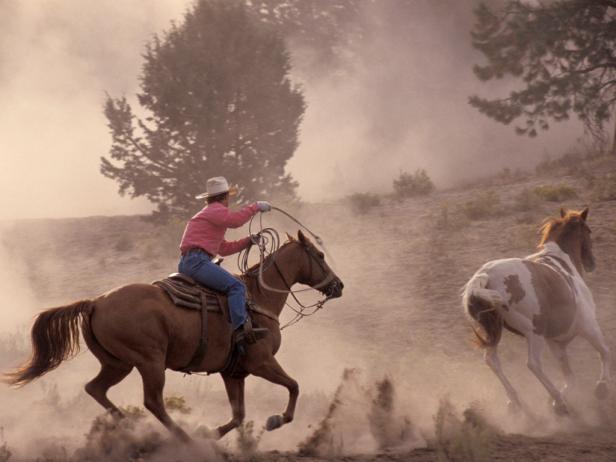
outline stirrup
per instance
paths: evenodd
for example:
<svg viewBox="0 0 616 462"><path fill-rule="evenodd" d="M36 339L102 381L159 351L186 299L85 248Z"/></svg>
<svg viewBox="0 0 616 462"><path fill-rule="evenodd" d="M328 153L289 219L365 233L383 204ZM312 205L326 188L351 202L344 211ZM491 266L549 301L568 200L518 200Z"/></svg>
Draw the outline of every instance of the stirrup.
<svg viewBox="0 0 616 462"><path fill-rule="evenodd" d="M252 328L247 332L240 328L235 332L234 339L234 343L237 344L244 342L248 344L253 344L257 341L266 337L270 329L264 328Z"/></svg>

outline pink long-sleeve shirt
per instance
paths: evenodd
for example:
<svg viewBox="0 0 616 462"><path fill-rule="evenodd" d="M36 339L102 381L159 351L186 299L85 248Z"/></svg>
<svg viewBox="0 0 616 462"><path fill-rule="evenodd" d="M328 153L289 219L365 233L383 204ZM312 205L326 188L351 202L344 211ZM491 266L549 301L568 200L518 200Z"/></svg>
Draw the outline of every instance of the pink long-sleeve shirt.
<svg viewBox="0 0 616 462"><path fill-rule="evenodd" d="M232 211L220 202L215 202L208 205L190 219L185 229L180 245L180 251L184 253L191 248L200 248L213 255L227 256L238 252L249 246L251 238L247 237L236 241L226 241L224 238L227 228L237 228L248 222L250 218L259 211L258 206L254 203L237 211Z"/></svg>

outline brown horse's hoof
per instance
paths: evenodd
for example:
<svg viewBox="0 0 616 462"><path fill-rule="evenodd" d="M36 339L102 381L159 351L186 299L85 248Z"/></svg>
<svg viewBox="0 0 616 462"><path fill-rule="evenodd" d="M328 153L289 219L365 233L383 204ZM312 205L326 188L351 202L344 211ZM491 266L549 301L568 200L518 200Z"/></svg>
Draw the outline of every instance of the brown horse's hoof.
<svg viewBox="0 0 616 462"><path fill-rule="evenodd" d="M220 433L218 429L212 430L206 427L207 426L200 425L195 431L195 435L202 438L207 439L220 439Z"/></svg>
<svg viewBox="0 0 616 462"><path fill-rule="evenodd" d="M603 400L607 398L609 394L609 390L606 381L598 381L595 388L594 392L595 396L598 400Z"/></svg>
<svg viewBox="0 0 616 462"><path fill-rule="evenodd" d="M117 422L122 420L126 418L126 416L121 410L117 409L110 409L109 411L109 415L111 416L113 420Z"/></svg>
<svg viewBox="0 0 616 462"><path fill-rule="evenodd" d="M571 414L570 413L567 406L564 401L552 401L552 406L556 414L560 416L568 416Z"/></svg>
<svg viewBox="0 0 616 462"><path fill-rule="evenodd" d="M284 423L284 419L282 415L272 415L267 419L265 427L267 431L271 431L281 427Z"/></svg>
<svg viewBox="0 0 616 462"><path fill-rule="evenodd" d="M185 431L180 428L176 426L176 427L171 429L171 430L175 436L180 441L185 444L190 444L192 443L192 439L190 437Z"/></svg>

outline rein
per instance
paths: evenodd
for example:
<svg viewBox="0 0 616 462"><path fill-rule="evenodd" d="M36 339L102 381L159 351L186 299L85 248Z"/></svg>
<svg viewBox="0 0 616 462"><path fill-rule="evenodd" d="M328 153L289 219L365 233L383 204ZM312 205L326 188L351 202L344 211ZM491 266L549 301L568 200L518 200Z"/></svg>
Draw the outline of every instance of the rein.
<svg viewBox="0 0 616 462"><path fill-rule="evenodd" d="M331 268L327 275L322 281L315 285L304 289L292 290L275 259L275 253L280 247L280 240L278 232L272 228L263 228L262 213L259 218L259 229L257 233L260 237L258 245L260 261L258 267L250 272L248 268L249 254L252 246L241 252L238 258L238 267L241 273L248 276L257 278L259 287L272 292L291 295L300 308L294 307L285 300L285 305L295 312L294 318L283 326L280 330L295 324L305 317L314 315L332 297L328 296L310 305L305 305L297 298L296 293L319 289L330 283L335 277ZM263 280L263 271L269 268L273 265L286 288L283 290L272 287ZM325 251L323 240L293 216L278 207L272 207L272 209L282 213L308 232ZM323 271L324 268L319 259L308 246L304 245L312 269L313 259ZM249 232L252 236L253 216L249 223ZM310 313L305 312L313 307Z"/></svg>
<svg viewBox="0 0 616 462"><path fill-rule="evenodd" d="M311 305L304 305L297 297L289 285L275 260L274 260L273 264L283 282L287 288L289 293L300 307L299 310L286 301L285 300L285 305L295 312L294 318L279 329L282 330L297 323L302 319L313 315L324 306L324 304L331 298L327 296L323 299ZM305 314L305 311L312 308L315 308L310 312Z"/></svg>

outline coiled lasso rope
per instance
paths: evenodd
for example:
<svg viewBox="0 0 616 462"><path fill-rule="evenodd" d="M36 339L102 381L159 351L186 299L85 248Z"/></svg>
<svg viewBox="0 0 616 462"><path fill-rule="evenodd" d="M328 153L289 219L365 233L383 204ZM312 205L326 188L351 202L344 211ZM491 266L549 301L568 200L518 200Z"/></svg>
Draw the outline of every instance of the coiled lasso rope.
<svg viewBox="0 0 616 462"><path fill-rule="evenodd" d="M249 222L249 234L259 236L257 247L259 248L259 265L252 269L249 267L249 260L250 252L253 246L249 246L238 255L238 267L241 273L253 277L257 277L261 286L267 290L273 292L289 294L293 297L300 308L296 308L287 302L284 303L295 313L295 317L289 322L280 328L281 330L298 322L305 317L315 314L330 298L329 296L310 305L305 305L297 298L296 293L315 290L330 282L334 275L333 271L320 283L312 287L296 290L282 290L269 286L263 279L263 272L275 263L274 258L267 258L280 248L280 239L279 234L274 228L268 227L263 227L262 214L259 214L259 227L258 231L253 228L254 215ZM305 225L290 214L280 208L272 206L272 210L278 211L296 223L308 233L323 250L330 260L333 260L325 248L323 240ZM307 313L310 308L313 311Z"/></svg>

